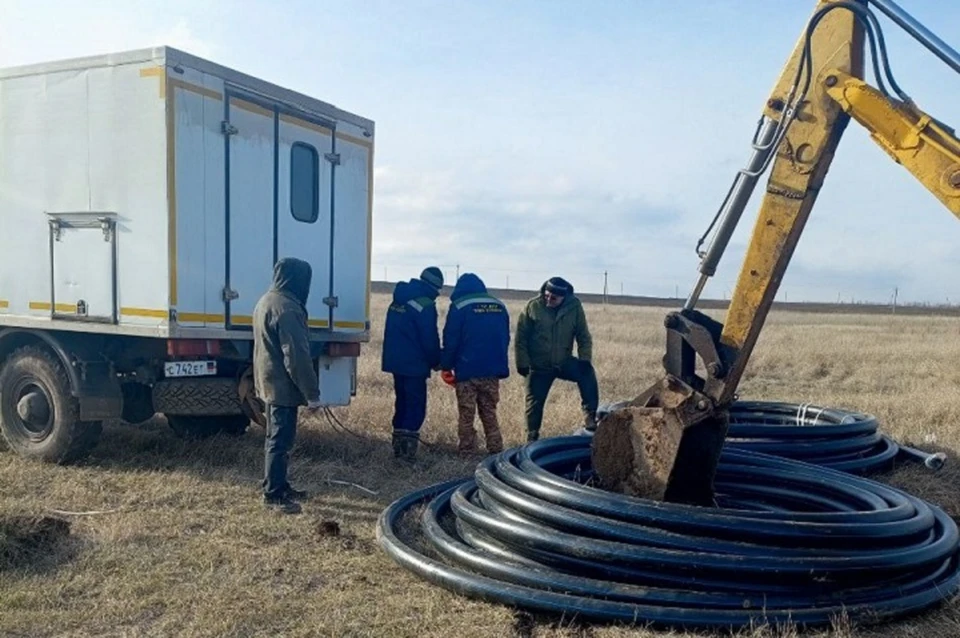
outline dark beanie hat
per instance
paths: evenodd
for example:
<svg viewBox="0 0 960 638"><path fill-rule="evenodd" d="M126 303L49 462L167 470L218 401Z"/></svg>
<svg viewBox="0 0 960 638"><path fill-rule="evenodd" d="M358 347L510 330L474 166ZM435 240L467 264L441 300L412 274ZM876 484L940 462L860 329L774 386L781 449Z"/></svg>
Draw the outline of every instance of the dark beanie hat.
<svg viewBox="0 0 960 638"><path fill-rule="evenodd" d="M439 268L432 266L423 270L420 276L420 279L439 291L442 289L444 282L444 277L442 272Z"/></svg>
<svg viewBox="0 0 960 638"><path fill-rule="evenodd" d="M573 292L573 285L561 277L551 277L544 285L544 290L556 295L565 297L571 295Z"/></svg>

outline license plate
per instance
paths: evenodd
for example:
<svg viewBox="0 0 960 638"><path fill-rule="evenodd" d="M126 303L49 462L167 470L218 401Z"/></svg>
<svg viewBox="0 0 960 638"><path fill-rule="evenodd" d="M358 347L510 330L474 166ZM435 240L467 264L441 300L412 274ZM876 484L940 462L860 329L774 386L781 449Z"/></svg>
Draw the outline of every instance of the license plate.
<svg viewBox="0 0 960 638"><path fill-rule="evenodd" d="M176 362L166 362L164 365L164 373L166 377L191 377L215 375L217 372L217 366L216 361L180 361Z"/></svg>

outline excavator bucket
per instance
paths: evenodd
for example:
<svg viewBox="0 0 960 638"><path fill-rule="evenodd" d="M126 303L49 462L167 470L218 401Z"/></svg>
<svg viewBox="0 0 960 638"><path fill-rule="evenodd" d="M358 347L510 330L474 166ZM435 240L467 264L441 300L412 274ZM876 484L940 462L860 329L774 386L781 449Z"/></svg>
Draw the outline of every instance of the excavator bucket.
<svg viewBox="0 0 960 638"><path fill-rule="evenodd" d="M592 442L592 463L603 488L643 498L705 506L713 506L713 481L728 426L727 413L714 411L710 400L678 379L669 375L636 399L613 410L600 420Z"/></svg>

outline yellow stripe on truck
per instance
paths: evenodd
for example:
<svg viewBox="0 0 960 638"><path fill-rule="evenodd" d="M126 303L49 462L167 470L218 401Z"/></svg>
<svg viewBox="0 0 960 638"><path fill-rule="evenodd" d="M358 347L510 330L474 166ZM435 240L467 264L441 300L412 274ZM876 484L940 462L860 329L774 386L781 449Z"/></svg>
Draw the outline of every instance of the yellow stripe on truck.
<svg viewBox="0 0 960 638"><path fill-rule="evenodd" d="M142 68L139 72L140 77L146 78L159 77L159 99L165 99L166 95L166 67L162 66L157 66L155 67Z"/></svg>
<svg viewBox="0 0 960 638"><path fill-rule="evenodd" d="M362 329L366 329L366 323L361 321L334 321L334 327L337 328ZM329 326L328 320L322 319L311 319L307 321L310 327L321 328L325 328Z"/></svg>
<svg viewBox="0 0 960 638"><path fill-rule="evenodd" d="M57 303L55 306L55 311L61 313L77 313L77 308L76 304ZM49 302L43 302L31 301L28 306L30 310L45 311L49 311L53 308Z"/></svg>
<svg viewBox="0 0 960 638"><path fill-rule="evenodd" d="M177 318L178 322L195 323L225 323L225 315L221 314L216 314L189 312L177 312Z"/></svg>
<svg viewBox="0 0 960 638"><path fill-rule="evenodd" d="M125 316L149 318L167 319L169 316L169 311L157 309L150 309L130 307L121 307L120 312L121 316Z"/></svg>

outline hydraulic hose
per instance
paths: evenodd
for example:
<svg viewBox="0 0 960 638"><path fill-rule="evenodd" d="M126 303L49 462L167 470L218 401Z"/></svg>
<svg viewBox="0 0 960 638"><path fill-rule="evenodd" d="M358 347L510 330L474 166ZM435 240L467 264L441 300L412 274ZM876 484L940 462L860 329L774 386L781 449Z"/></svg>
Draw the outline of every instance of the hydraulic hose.
<svg viewBox="0 0 960 638"><path fill-rule="evenodd" d="M674 628L739 628L758 623L826 626L843 613L855 622L878 622L923 610L954 594L960 587L957 525L941 509L914 496L853 473L742 447L744 441L771 451L794 451L804 439L795 433L786 416L787 404L741 404L732 438L723 451L716 479L718 508L705 508L646 500L592 488L590 436L548 438L484 459L471 477L437 484L401 497L384 510L378 522L377 539L394 561L429 581L463 595L538 612L597 621L616 621ZM870 436L868 418L843 419L848 415L837 410L820 419L838 417L840 439ZM770 427L784 436L782 449L771 443ZM854 454L842 444L827 459Z"/></svg>

